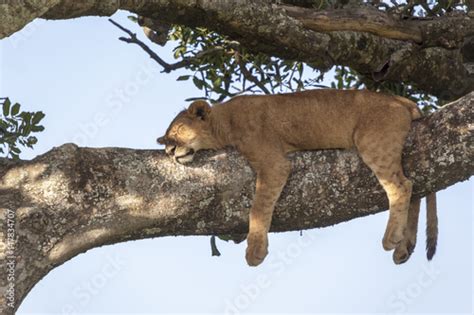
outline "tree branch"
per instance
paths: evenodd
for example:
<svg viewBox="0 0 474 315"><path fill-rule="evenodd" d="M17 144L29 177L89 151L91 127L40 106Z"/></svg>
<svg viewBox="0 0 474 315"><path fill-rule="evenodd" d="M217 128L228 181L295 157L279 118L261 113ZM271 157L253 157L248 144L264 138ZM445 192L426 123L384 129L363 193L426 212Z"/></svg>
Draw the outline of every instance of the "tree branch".
<svg viewBox="0 0 474 315"><path fill-rule="evenodd" d="M165 69L162 71L168 73L172 71L184 67L189 63L183 62L179 62L174 64L170 64L166 62L157 54L143 42L137 38L136 34L116 22L112 19L108 19L111 23L129 35L129 38L123 37L119 37L119 41L120 40L124 42L138 45L141 48L148 54L150 58L154 60Z"/></svg>
<svg viewBox="0 0 474 315"><path fill-rule="evenodd" d="M111 23L126 33L130 36L130 38L120 37L118 39L124 42L135 44L142 48L149 56L164 68L163 72L168 73L175 70L185 67L197 61L201 58L208 55L213 54L217 52L220 52L224 49L221 47L214 47L214 48L202 51L194 56L195 57L184 58L176 63L170 64L166 62L147 45L143 42L137 38L136 34L132 32L128 29L116 22L112 19L108 19Z"/></svg>
<svg viewBox="0 0 474 315"><path fill-rule="evenodd" d="M398 20L387 13L368 9L361 9L366 15L359 15L351 8L320 12L309 9L275 5L269 0L254 0L214 1L210 0L140 1L126 1L104 0L98 1L46 0L40 5L23 6L22 1L0 6L0 38L12 34L34 18L63 19L89 15L110 15L120 8L163 23L206 27L236 40L249 49L286 59L304 61L324 71L335 65L349 66L363 75L376 74L377 79L413 84L420 89L444 99L454 99L474 90L474 62L465 56L471 51L467 48L463 49L467 38L474 35L474 11L463 14L434 17L427 21L422 19ZM312 25L320 23L326 17L325 28L311 29ZM346 25L340 25L340 18L343 14L346 18ZM376 19L367 23L366 16Z"/></svg>
<svg viewBox="0 0 474 315"><path fill-rule="evenodd" d="M30 289L52 269L79 254L95 247L129 240L170 235L212 235L245 233L247 229L247 217L253 194L255 176L245 160L236 151L202 152L192 166L176 164L160 150L138 150L115 148L80 148L72 144L66 144L30 161L0 160L0 264L13 266L15 281L9 280L9 269L0 269L0 299L9 302L8 287L13 285L16 293L13 306L17 308ZM328 150L292 154L293 171L275 210L272 231L286 231L328 226L378 212L388 208L385 194L373 175L353 151ZM474 110L474 92L413 124L404 152L404 167L406 175L414 181L414 196L421 197L467 179L474 173ZM10 222L15 222L14 235L5 233ZM12 309L8 309L1 314L13 314ZM17 243L8 243L12 236Z"/></svg>

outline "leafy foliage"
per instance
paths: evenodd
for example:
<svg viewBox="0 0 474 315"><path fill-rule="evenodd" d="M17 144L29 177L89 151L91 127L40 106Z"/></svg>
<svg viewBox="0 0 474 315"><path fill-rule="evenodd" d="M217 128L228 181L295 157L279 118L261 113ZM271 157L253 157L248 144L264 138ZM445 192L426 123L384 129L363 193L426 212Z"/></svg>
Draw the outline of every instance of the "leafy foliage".
<svg viewBox="0 0 474 315"><path fill-rule="evenodd" d="M191 72L177 77L178 81L192 80L193 84L205 94L187 99L187 101L205 98L213 102L221 102L227 98L244 93L258 93L271 94L285 92L293 92L316 87L326 87L321 84L325 74L307 64L301 62L283 59L259 53L250 52L238 42L203 28L193 28L177 25L166 28L168 42L177 43L173 50L173 57L178 61L173 64L168 64L158 57L154 56L150 49L145 49L150 55L154 59L164 67L164 73L183 68ZM439 102L437 98L418 89L412 85L395 82L380 82L375 80L370 76L359 74L347 67L339 66L334 68L334 80L330 87L341 89L358 89L365 88L376 91L381 91L407 97L417 102L424 111L429 112L436 109ZM133 35L133 42L139 44L142 48L146 45ZM301 4L307 6L313 6L314 2L304 0ZM114 22L120 28L130 34L131 32ZM138 22L138 18L130 16L131 21ZM166 33L155 33L161 36Z"/></svg>
<svg viewBox="0 0 474 315"><path fill-rule="evenodd" d="M185 68L191 71L191 74L178 77L178 81L191 80L198 89L204 92L204 96L212 102L219 102L225 99L245 92L270 94L288 91L295 91L317 86L323 77L319 74L315 79L305 79L304 74L305 68L303 63L276 58L260 53L251 53L237 42L203 28L193 28L175 25L169 33L169 40L176 41L177 45L174 49L174 59L190 60Z"/></svg>
<svg viewBox="0 0 474 315"><path fill-rule="evenodd" d="M42 111L35 112L21 111L21 106L17 103L12 104L9 98L0 98L1 113L0 118L0 154L1 154L8 158L18 159L21 152L19 146L32 148L37 142L37 138L31 134L43 131L44 127L39 124L45 115Z"/></svg>

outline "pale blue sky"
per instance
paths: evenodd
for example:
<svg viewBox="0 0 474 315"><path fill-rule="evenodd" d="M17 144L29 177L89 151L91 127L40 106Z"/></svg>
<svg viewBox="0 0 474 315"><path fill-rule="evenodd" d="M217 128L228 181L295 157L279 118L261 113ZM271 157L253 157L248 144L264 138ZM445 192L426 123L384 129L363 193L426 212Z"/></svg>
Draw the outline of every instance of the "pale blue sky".
<svg viewBox="0 0 474 315"><path fill-rule="evenodd" d="M324 229L299 232L272 234L270 238L270 253L264 264L257 268L248 268L244 259L245 244L218 242L222 257L210 257L209 237L172 237L135 241L94 249L78 256L54 270L32 289L20 308L19 314L152 313L386 313L472 313L473 179L439 192L440 237L437 255L431 263L427 263L424 252L424 219L421 220L418 246L409 262L401 267L392 263L391 254L383 251L381 241L387 218L386 212ZM29 159L67 141L91 147L114 146L137 148L156 148L155 139L164 132L172 117L186 105L184 99L201 94L190 83L174 81L181 73L164 74L138 47L127 45L116 39L123 34L104 18L91 17L64 21L36 21L20 32L0 42L0 95L10 97L26 109L44 111L46 129L39 137L39 142L33 151L26 151L21 157ZM127 12L120 12L113 17L142 35L135 25L126 19ZM158 48L163 57L171 62L170 48Z"/></svg>

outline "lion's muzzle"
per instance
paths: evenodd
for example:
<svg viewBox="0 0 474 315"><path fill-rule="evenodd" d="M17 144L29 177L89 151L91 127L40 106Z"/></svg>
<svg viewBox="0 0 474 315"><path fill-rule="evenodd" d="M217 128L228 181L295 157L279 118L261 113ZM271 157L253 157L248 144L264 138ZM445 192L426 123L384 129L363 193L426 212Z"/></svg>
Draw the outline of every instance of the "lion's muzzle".
<svg viewBox="0 0 474 315"><path fill-rule="evenodd" d="M179 147L174 150L174 160L177 162L181 164L185 164L190 162L193 161L194 156L195 152L193 149L183 147Z"/></svg>

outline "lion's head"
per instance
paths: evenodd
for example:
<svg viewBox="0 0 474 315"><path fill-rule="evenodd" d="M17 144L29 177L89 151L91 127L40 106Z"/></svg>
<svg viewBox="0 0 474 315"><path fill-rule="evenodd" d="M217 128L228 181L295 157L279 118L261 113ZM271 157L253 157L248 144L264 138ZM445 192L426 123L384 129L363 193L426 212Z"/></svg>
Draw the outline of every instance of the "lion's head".
<svg viewBox="0 0 474 315"><path fill-rule="evenodd" d="M212 134L212 130L209 118L211 111L210 105L204 101L200 100L192 103L187 110L180 112L171 123L164 136L158 138L157 141L160 144L165 145L165 152L169 155L173 157L175 161L183 164L191 162L196 151L203 149L211 149L215 148L215 140Z"/></svg>

